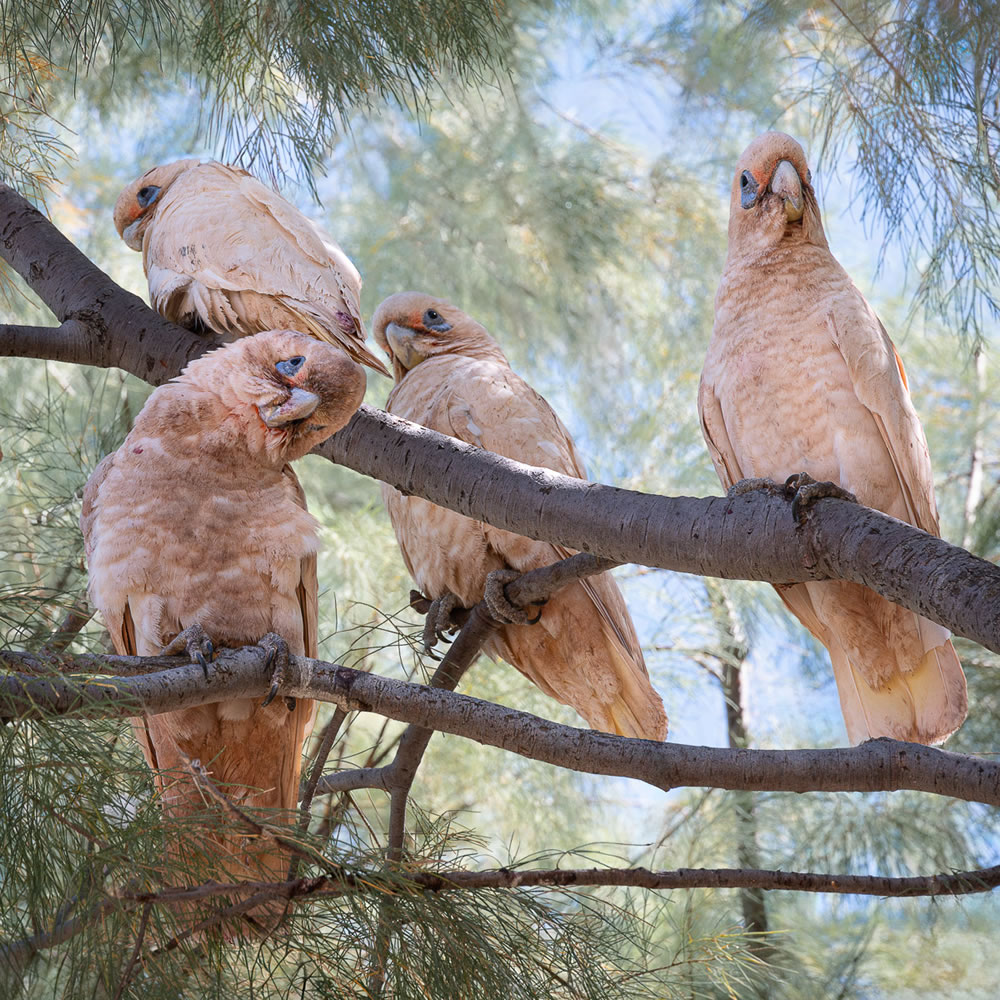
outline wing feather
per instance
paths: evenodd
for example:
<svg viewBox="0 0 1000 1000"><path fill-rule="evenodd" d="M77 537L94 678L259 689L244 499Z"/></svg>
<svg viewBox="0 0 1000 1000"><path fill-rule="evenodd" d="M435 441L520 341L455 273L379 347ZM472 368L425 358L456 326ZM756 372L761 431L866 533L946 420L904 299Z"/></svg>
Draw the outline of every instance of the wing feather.
<svg viewBox="0 0 1000 1000"><path fill-rule="evenodd" d="M832 309L826 317L829 331L847 366L858 400L871 412L890 457L911 523L932 534L939 535L939 524L933 489L933 477L926 439L909 394L902 364L884 327L858 291L852 286L848 293L854 299L853 308Z"/></svg>

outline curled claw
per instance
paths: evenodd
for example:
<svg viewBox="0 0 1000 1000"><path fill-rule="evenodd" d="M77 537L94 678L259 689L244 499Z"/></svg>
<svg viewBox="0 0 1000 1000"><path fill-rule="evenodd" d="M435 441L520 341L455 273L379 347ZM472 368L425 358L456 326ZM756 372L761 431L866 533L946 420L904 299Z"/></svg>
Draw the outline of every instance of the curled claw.
<svg viewBox="0 0 1000 1000"><path fill-rule="evenodd" d="M857 496L835 483L827 481L817 481L803 471L788 477L784 485L785 495L792 498L792 515L797 524L801 524L812 505L820 499L827 498L835 498L857 503Z"/></svg>
<svg viewBox="0 0 1000 1000"><path fill-rule="evenodd" d="M161 651L161 655L176 655L184 651L188 656L191 663L197 663L201 668L206 682L209 676L209 665L214 655L214 645L201 625L196 622L186 628L176 635Z"/></svg>
<svg viewBox="0 0 1000 1000"><path fill-rule="evenodd" d="M511 602L506 593L506 585L518 579L522 574L512 569L492 571L487 577L484 598L491 615L495 620L503 624L534 625L541 619L541 609L533 618L521 607ZM546 603L547 599L531 603L540 607Z"/></svg>
<svg viewBox="0 0 1000 1000"><path fill-rule="evenodd" d="M267 707L277 695L288 671L290 655L287 643L278 633L268 633L259 640L258 645L266 651L265 668L272 669L271 686L267 695L261 703L261 708ZM296 699L292 697L285 697L285 705L290 712L296 708Z"/></svg>
<svg viewBox="0 0 1000 1000"><path fill-rule="evenodd" d="M456 627L451 618L452 611L462 606L457 596L449 591L441 596L429 602L426 612L426 617L423 632L423 644L425 652L434 659L441 659L433 651L434 647L439 641L448 643L452 641L448 633L455 631Z"/></svg>

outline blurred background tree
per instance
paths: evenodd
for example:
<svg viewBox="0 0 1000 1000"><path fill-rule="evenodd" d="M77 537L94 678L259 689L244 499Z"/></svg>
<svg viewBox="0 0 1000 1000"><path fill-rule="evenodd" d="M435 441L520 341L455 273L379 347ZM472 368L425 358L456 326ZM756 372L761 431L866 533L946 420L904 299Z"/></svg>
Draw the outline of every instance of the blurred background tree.
<svg viewBox="0 0 1000 1000"><path fill-rule="evenodd" d="M413 287L451 299L493 331L517 369L554 404L578 440L592 477L652 492L718 493L696 420L695 393L725 249L729 181L738 152L763 128L783 128L807 145L831 244L898 343L932 450L944 536L994 560L1000 544L996 415L998 52L995 4L865 3L409 3L344 7L323 2L38 3L0 8L2 179L44 202L58 226L121 284L144 295L140 259L116 239L109 213L120 187L153 164L190 153L237 161L281 185L336 236L363 273L366 317L386 294ZM396 917L385 996L992 997L989 947L998 913L993 897L897 901L745 892L639 893L597 891L403 901ZM925 796L757 795L690 790L663 795L574 774L436 735L417 780L409 851L424 866L570 863L770 867L907 874L989 864L998 842L992 810L950 801L931 809ZM677 741L722 745L823 747L845 741L827 658L761 585L707 581L629 566L619 573ZM81 486L96 462L119 443L149 388L119 373L7 359L0 374L4 461L0 465L0 613L7 647L102 648L98 622L78 630L86 583L77 524ZM4 731L1 935L8 941L38 932L131 879L155 881L160 831L147 774L130 738L115 724L22 724ZM11 984L28 996L366 996L365 951L379 929L379 907L355 901L298 911L288 940L261 946L170 949L123 979L143 915L128 912L21 964ZM372 481L307 457L300 472L323 528L321 656L390 675L425 677L406 575ZM314 806L314 843L349 866L370 863L386 841L387 796L374 792L322 797ZM996 752L997 658L961 642L970 683L970 720L948 746L981 753ZM573 724L579 721L504 665L479 662L462 690ZM330 766L365 766L390 754L400 727L365 716L348 721ZM6 320L46 322L32 295L13 280ZM147 934L164 941L177 929L157 915ZM372 377L368 401L381 405L390 386Z"/></svg>

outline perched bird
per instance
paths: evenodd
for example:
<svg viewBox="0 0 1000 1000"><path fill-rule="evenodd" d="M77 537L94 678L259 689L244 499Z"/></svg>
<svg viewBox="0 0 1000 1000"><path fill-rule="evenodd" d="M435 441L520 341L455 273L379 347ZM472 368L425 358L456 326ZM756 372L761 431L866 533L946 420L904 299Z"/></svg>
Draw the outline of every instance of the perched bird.
<svg viewBox="0 0 1000 1000"><path fill-rule="evenodd" d="M342 348L354 359L388 376L380 360L367 349L360 311L361 278L356 268L337 244L290 203L243 170L229 165L190 158L152 168L121 191L114 210L115 227L128 246L142 253L152 307L168 319L197 332L210 331L229 340L275 328L292 327Z"/></svg>
<svg viewBox="0 0 1000 1000"><path fill-rule="evenodd" d="M738 160L731 195L728 254L715 304L715 325L699 388L700 421L716 470L727 489L745 479L781 479L800 472L825 483L804 489L805 498L831 493L830 483L853 493L859 501L936 535L939 530L928 447L909 394L902 363L879 319L829 250L804 153L794 138L771 131L755 139ZM850 581L823 581L776 587L786 606L829 649L849 738L853 742L884 736L926 743L942 742L963 722L967 709L966 680L946 629Z"/></svg>
<svg viewBox="0 0 1000 1000"><path fill-rule="evenodd" d="M317 656L317 526L289 463L344 425L360 404L364 391L363 370L339 349L293 330L275 330L238 340L192 361L181 375L152 392L123 444L99 464L85 486L81 524L86 546L91 601L104 617L117 654L146 655L187 650L196 660L211 655L212 649L262 643L273 653ZM314 702L282 703L240 699L135 719L132 726L153 771L166 814L179 818L204 809L204 798L186 767L197 758L226 795L238 805L290 810L298 800L301 749L314 715ZM215 878L286 877L288 858L276 845L246 846L243 837L218 835L207 854L220 867ZM177 841L170 847L174 859L191 859L191 849Z"/></svg>
<svg viewBox="0 0 1000 1000"><path fill-rule="evenodd" d="M379 306L373 320L374 336L392 360L396 384L386 403L389 412L512 459L584 479L584 466L565 427L543 398L513 372L498 344L481 325L447 302L413 291L392 295ZM551 697L574 708L592 727L620 734L660 740L666 737L667 721L660 698L651 685L635 630L622 596L611 576L605 573L578 581L555 593L541 611L538 624L506 624L484 647L488 654L508 661ZM518 574L559 561L573 553L568 549L523 537L468 518L382 484L382 492L408 571L427 597L444 600L445 611L457 601L469 608L491 593L501 620L527 622L526 615L505 601L501 585Z"/></svg>

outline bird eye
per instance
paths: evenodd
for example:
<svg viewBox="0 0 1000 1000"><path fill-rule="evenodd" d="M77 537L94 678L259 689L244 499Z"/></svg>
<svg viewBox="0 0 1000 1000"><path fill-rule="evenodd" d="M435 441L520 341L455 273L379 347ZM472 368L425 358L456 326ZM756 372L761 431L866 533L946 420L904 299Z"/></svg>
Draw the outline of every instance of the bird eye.
<svg viewBox="0 0 1000 1000"><path fill-rule="evenodd" d="M150 185L141 188L137 194L137 201L141 208L146 208L155 201L161 189L158 186Z"/></svg>
<svg viewBox="0 0 1000 1000"><path fill-rule="evenodd" d="M758 184L751 172L748 169L742 172L740 179L741 192L740 193L741 205L743 209L749 209L756 203L758 191Z"/></svg>
<svg viewBox="0 0 1000 1000"><path fill-rule="evenodd" d="M451 324L444 319L440 312L434 309L427 309L423 315L422 322L427 329L440 334L446 333L452 329Z"/></svg>
<svg viewBox="0 0 1000 1000"><path fill-rule="evenodd" d="M289 378L293 377L300 371L306 360L304 356L296 356L289 359L278 362L275 366L277 371L282 375Z"/></svg>

